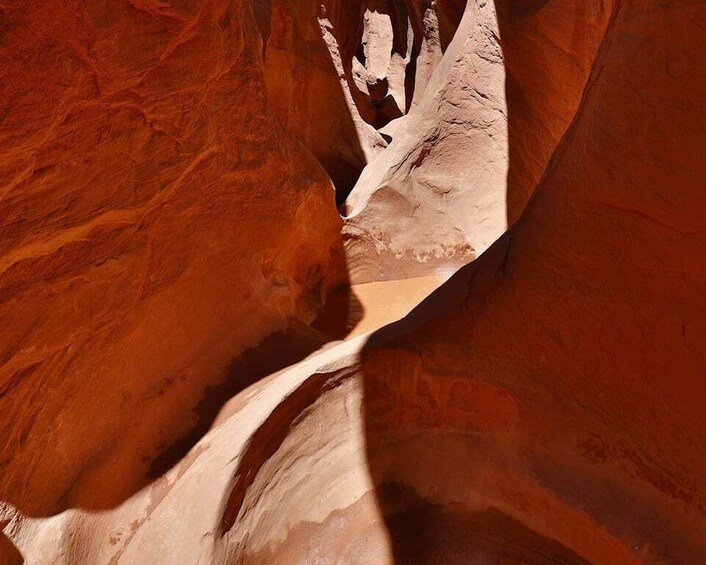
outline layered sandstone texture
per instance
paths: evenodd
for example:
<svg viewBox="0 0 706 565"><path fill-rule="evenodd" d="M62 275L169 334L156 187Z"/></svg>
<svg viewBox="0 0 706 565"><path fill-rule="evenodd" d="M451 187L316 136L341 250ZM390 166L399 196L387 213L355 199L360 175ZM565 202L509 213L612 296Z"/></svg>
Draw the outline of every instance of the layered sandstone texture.
<svg viewBox="0 0 706 565"><path fill-rule="evenodd" d="M433 69L423 87L417 87L409 114L385 126L392 142L366 167L345 204L346 223L345 234L351 280L360 282L448 272L477 257L519 217L547 165L551 155L576 112L610 13L609 2L497 2L469 1L457 31L443 53L437 53ZM434 15L442 3L432 4L428 11Z"/></svg>
<svg viewBox="0 0 706 565"><path fill-rule="evenodd" d="M309 378L287 373L299 385L253 434L231 483L214 555L230 563L341 562L378 563L702 563L706 558L706 420L704 416L706 243L703 142L706 115L700 103L704 90L705 5L693 2L647 2L635 0L602 5L609 14L580 103L527 208L514 227L475 262L461 270L407 318L371 337L359 353L354 342L339 347L339 359L324 358ZM555 19L558 35L580 26L582 21ZM524 128L532 116L518 116ZM548 1L535 14L552 8Z"/></svg>
<svg viewBox="0 0 706 565"><path fill-rule="evenodd" d="M284 124L314 154L330 175L338 190L338 202L342 203L355 184L364 167L386 148L392 137L384 131L385 126L405 115L423 92L432 72L454 33L463 12L463 0L442 0L434 3L424 0L299 0L295 2L282 0L257 0L264 40L265 71L271 104Z"/></svg>
<svg viewBox="0 0 706 565"><path fill-rule="evenodd" d="M206 389L224 378L231 360L286 324L309 322L316 313L340 256L340 219L335 210L333 188L322 169L281 126L267 104L261 38L250 4L238 1L160 2L72 2L41 0L0 5L0 96L2 106L0 132L0 415L0 498L29 515L51 515L69 508L97 510L113 506L145 484L161 454L194 425L193 410Z"/></svg>
<svg viewBox="0 0 706 565"><path fill-rule="evenodd" d="M10 563L227 563L238 564L345 563L706 563L706 240L704 180L706 5L695 0L495 0L462 5L442 2L235 2L172 3L133 0L89 9L58 1L2 7L2 46L9 92L1 161L12 181L4 195L6 237L3 346L0 559ZM310 328L317 300L329 281L340 281L340 225L327 172L345 198L344 244L351 278L364 284L335 292ZM174 172L177 180L140 202L140 178L154 182ZM222 381L227 360L269 334L260 345L237 358ZM426 294L418 308L393 325L368 332L401 315ZM309 98L316 87L337 95L314 104ZM487 250L441 285L447 272ZM74 59L50 55L58 48L82 54Z"/></svg>

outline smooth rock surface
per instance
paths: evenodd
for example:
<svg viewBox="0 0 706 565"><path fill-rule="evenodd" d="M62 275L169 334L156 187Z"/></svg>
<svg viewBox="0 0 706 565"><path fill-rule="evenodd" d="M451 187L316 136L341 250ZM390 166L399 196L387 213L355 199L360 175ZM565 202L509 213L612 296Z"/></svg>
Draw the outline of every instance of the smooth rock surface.
<svg viewBox="0 0 706 565"><path fill-rule="evenodd" d="M345 204L346 222L344 230L350 278L355 282L422 276L452 270L477 257L519 217L545 169L551 155L575 115L612 7L609 2L522 2L469 0L458 29L421 95L419 88L409 115L387 126L393 138L390 146L366 167Z"/></svg>
<svg viewBox="0 0 706 565"><path fill-rule="evenodd" d="M328 311L319 304L329 282L342 282L340 228L325 162L298 125L281 117L286 97L272 70L292 68L294 55L277 7L304 11L303 4L202 0L197 16L188 3L134 0L81 11L78 4L50 2L2 6L3 54L9 78L10 102L0 140L0 163L13 183L5 192L4 255L1 369L0 560L35 564L152 563L282 564L301 563L706 563L706 237L704 177L706 4L695 0L470 1L453 40L438 2L423 36L433 62L437 35L442 49L422 97L405 98L409 113L379 129L364 118L350 84L373 99L381 76L398 85L400 68L385 57L390 29L374 3L349 3L358 23L348 52L334 3L308 21L315 29L323 17L352 70L320 78L354 107L373 135L392 137L352 192L344 232L352 280L381 280L332 292ZM74 68L52 51L83 44L55 40L57 29L90 45ZM141 201L142 160L149 160L147 179L178 179ZM109 132L103 120L125 124L98 144L87 123ZM442 134L426 153L418 143L436 129ZM430 292L428 297L397 323L360 335L403 314ZM268 70L267 51L283 44L278 63ZM486 252L432 290L460 264L486 248ZM142 111L122 117L124 96ZM65 94L42 99L40 83ZM340 114L324 103L321 123ZM118 178L134 190L109 191ZM353 74L357 46L367 54ZM463 171L477 183L457 182Z"/></svg>
<svg viewBox="0 0 706 565"><path fill-rule="evenodd" d="M289 397L286 433L278 437L276 450L257 450L258 433L246 453L264 455L243 460L247 474L237 472L225 512L226 557L236 563L281 563L318 558L325 562L486 562L699 563L706 559L706 490L704 394L706 327L706 230L703 222L705 161L700 158L706 115L698 104L703 86L704 6L693 2L651 3L624 1L615 5L578 113L520 221L479 259L461 270L405 319L373 335L357 357L346 362L347 349L340 349L341 367L325 363ZM275 411L260 429L278 429L281 413ZM307 467L318 469L315 478L303 476Z"/></svg>
<svg viewBox="0 0 706 565"><path fill-rule="evenodd" d="M50 0L19 2L0 6L0 91L2 123L0 127L0 356L0 498L26 514L46 517L70 508L96 510L114 506L146 484L150 463L192 426L192 411L207 388L223 379L231 360L295 318L309 323L320 306L330 279L340 277L340 219L335 210L333 188L316 162L282 129L267 105L262 64L262 40L248 3L212 0L167 3L152 1L82 3Z"/></svg>

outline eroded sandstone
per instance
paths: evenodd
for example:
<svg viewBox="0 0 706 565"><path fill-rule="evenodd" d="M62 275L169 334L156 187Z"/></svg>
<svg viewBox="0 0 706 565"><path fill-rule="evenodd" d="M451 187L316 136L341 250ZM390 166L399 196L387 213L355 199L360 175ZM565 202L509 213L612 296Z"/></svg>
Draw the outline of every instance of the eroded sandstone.
<svg viewBox="0 0 706 565"><path fill-rule="evenodd" d="M312 320L340 261L340 220L335 211L333 190L322 170L279 125L266 103L261 40L249 3L205 0L197 3L127 2L22 2L2 7L0 169L2 218L0 226L0 413L0 497L26 515L50 516L69 508L97 510L113 506L143 486L152 460L191 427L191 412L206 388L222 379L231 360L292 319Z"/></svg>
<svg viewBox="0 0 706 565"><path fill-rule="evenodd" d="M297 391L310 399L275 452L261 462L227 537L227 555L237 562L283 562L320 556L330 560L385 562L467 562L478 557L493 562L697 563L704 560L704 424L700 383L706 364L703 354L705 302L703 298L706 234L700 212L704 207L701 132L706 116L692 106L703 86L694 81L706 35L692 31L705 15L703 7L687 2L647 6L640 1L615 4L580 110L522 218L478 260L464 268L406 319L372 336L360 357L335 370L326 364ZM337 487L324 493L297 471L305 457L320 464L325 483ZM312 434L322 423L336 423L336 430ZM268 499L285 511L275 521ZM645 113L644 104L659 106L659 111Z"/></svg>
<svg viewBox="0 0 706 565"><path fill-rule="evenodd" d="M415 104L408 116L388 126L393 142L363 172L346 203L345 235L350 277L359 282L448 272L474 259L487 249L521 214L558 143L576 112L612 8L608 2L500 2L469 1L460 25L439 63L428 74L428 85L415 98Z"/></svg>
<svg viewBox="0 0 706 565"><path fill-rule="evenodd" d="M455 0L433 2L414 0L360 0L345 2L336 0L287 2L275 0L270 4L264 1L257 4L270 15L266 25L265 68L270 100L278 116L287 127L317 158L332 178L339 194L339 203L343 202L357 181L364 167L381 153L391 139L384 127L406 114L422 96L433 71L454 34L466 2Z"/></svg>
<svg viewBox="0 0 706 565"><path fill-rule="evenodd" d="M91 47L74 67L58 68L47 54L65 44L34 36L47 64L41 84L63 85L65 95L25 124L11 112L0 156L14 183L6 192L4 298L3 441L0 557L11 563L268 563L699 563L706 560L706 468L703 376L706 370L706 245L702 105L706 7L694 1L469 2L455 35L444 22L444 2L426 17L431 68L424 94L400 92L400 61L385 55L398 36L390 4L327 3L323 13L301 3L227 4L203 0L197 17L184 7L142 1L86 13L48 2L69 37L89 19ZM342 291L340 320L326 311L309 327L327 283L345 278L335 266L340 226L326 174L363 130L382 143L348 199L345 234L350 274L356 281L425 275L414 280L377 282ZM283 112L291 102L313 119L310 91L320 88L338 93L338 102L321 104L320 128L329 134L340 111L359 116L330 148L294 112L289 122ZM51 31L38 3L2 11L6 45L26 28ZM361 110L359 94L407 109L380 129ZM143 184L126 180L133 192L115 189L114 178L167 179L178 179L140 200ZM13 84L17 117L40 92ZM85 124L126 123L98 144ZM429 291L429 296L405 318L372 334L347 335L376 328L403 314ZM232 365L232 380L221 380L232 355L270 335ZM435 280L486 250L432 293ZM120 50L100 51L115 37L136 42ZM349 69L337 70L331 49L328 33ZM283 87L291 71L303 89L299 96ZM66 116L56 108L68 110L77 133L67 145ZM70 87L50 73L76 72ZM165 42L161 50L144 48L155 36ZM17 69L34 68L17 52ZM154 33L130 34L137 22ZM116 144L134 158L115 157ZM181 98L195 91L199 104Z"/></svg>

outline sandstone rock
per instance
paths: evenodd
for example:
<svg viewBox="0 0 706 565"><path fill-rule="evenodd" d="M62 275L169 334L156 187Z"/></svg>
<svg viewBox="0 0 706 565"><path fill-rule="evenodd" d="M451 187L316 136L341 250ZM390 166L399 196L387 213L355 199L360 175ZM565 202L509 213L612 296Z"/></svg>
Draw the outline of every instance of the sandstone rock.
<svg viewBox="0 0 706 565"><path fill-rule="evenodd" d="M184 25L164 3L134 2L92 21L103 31L87 59L94 69L105 69L97 47L120 35L135 24L126 15L187 26L149 69L168 68L172 59L192 63L170 76L181 95L216 55L236 56L218 29L243 39L239 58L206 91L183 144L215 139L231 150L212 165L223 185L178 153L171 165L179 179L197 176L190 191L172 189L157 202L120 204L117 226L72 255L55 252L94 233L56 225L58 209L62 222L82 210L80 197L95 196L79 183L53 184L54 168L40 182L20 166L8 196L46 191L45 199L10 208L8 257L49 257L24 271L6 271L4 319L19 324L6 332L17 340L2 371L41 358L2 389L3 458L0 557L34 563L470 563L701 563L706 561L706 399L702 384L706 368L706 243L703 145L706 5L691 1L624 0L571 3L556 0L473 2L429 83L409 114L381 128L393 141L368 168L351 197L348 250L356 280L447 270L491 246L400 321L379 331L331 344L305 324L313 308L304 291L339 275L330 265L337 226L330 189L319 165L279 129L267 111L261 69L264 37L277 27L264 2L254 12L233 12L223 28L219 3L203 1L199 18ZM485 193L479 183L462 199L451 173L486 166L477 178L503 197L502 170L507 166L507 215L513 225L495 243L505 224L463 233L462 221ZM146 481L137 454L151 453L165 434L177 435L197 397L212 415L190 449ZM227 404L213 406L202 390L205 375L221 375L227 354L285 324L284 317L297 318L235 365L245 391L226 383ZM432 279L354 286L359 304L343 298L343 309L401 314L406 308L391 301L393 288L411 297ZM62 148L81 165L66 169L101 189L111 180L77 158L109 158L109 150L84 133ZM390 57L335 77L361 93L395 66ZM366 42L388 41L382 9L366 6L357 12ZM21 142L34 126L15 123L5 138L3 167L23 164ZM136 89L147 116L173 116L161 95ZM108 140L129 148L148 135L132 121ZM189 377L171 385L144 378L173 364ZM150 53L138 47L112 52L125 66ZM447 136L426 151L415 142L436 128ZM17 23L37 5L24 4L4 20ZM412 240L415 216L426 221L426 237ZM498 218L502 207L489 200L481 216ZM290 131L315 155L318 149L289 122ZM123 404L110 402L114 381L123 385ZM71 106L78 79L55 104ZM49 2L70 23L80 12ZM90 227L113 227L113 215L89 221ZM133 234L144 235L151 254L142 256ZM320 350L281 372L277 360L288 364L319 346ZM434 10L443 50L444 10ZM163 152L140 145L136 160ZM464 52L476 66L471 91ZM395 161L412 172L397 177L388 164ZM341 30L329 4L327 30ZM46 54L59 45L35 36ZM466 161L456 150L471 147L478 152ZM149 170L166 177L171 168L154 164ZM217 42L197 49L192 38ZM108 333L93 319L113 321ZM282 85L268 82L268 97ZM421 188L439 186L434 198ZM91 318L78 307L92 303ZM445 255L443 244L462 246ZM212 93L223 105L207 105ZM166 117L159 127L177 127Z"/></svg>
<svg viewBox="0 0 706 565"><path fill-rule="evenodd" d="M346 203L346 246L351 279L358 282L423 275L455 269L480 255L519 216L543 172L552 153L575 114L610 11L607 2L487 2L478 0L469 2L459 28L421 96L417 96L411 113L394 126L392 143L364 171Z"/></svg>
<svg viewBox="0 0 706 565"><path fill-rule="evenodd" d="M261 38L248 3L208 0L192 3L146 1L77 3L54 0L13 3L2 7L0 52L2 115L0 134L1 219L0 224L0 450L0 498L28 515L50 515L70 507L95 510L114 505L143 485L151 460L192 426L192 410L205 390L223 378L230 361L293 318L308 322L316 313L339 255L340 219L336 213L332 187L318 165L281 129L266 104Z"/></svg>
<svg viewBox="0 0 706 565"><path fill-rule="evenodd" d="M372 337L359 360L345 360L350 351L341 349L339 366L327 361L292 394L287 431L263 457L248 459L235 479L226 513L226 555L237 563L282 563L317 558L331 562L486 562L701 563L706 557L704 526L706 491L704 392L706 317L706 231L703 223L705 166L701 154L706 116L697 102L703 90L704 6L690 2L652 3L626 1L614 5L580 109L520 221L478 260L463 269L404 320ZM320 469L314 478L303 476L308 462ZM238 489L245 470L249 471L246 493ZM275 426L280 416L276 411L263 426Z"/></svg>
<svg viewBox="0 0 706 565"><path fill-rule="evenodd" d="M291 2L272 0L271 21L265 26L266 48L266 75L270 100L282 123L313 153L328 172L338 189L339 202L343 202L365 166L383 151L390 138L383 128L408 112L411 106L420 99L433 72L456 29L465 3L458 0L434 2L415 0L359 0L353 1L327 0L323 3L310 0Z"/></svg>

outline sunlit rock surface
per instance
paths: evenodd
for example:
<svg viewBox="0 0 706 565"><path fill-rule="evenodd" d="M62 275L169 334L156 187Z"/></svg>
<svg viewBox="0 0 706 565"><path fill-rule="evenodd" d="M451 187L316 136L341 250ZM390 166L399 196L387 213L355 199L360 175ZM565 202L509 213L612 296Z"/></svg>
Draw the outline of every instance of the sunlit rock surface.
<svg viewBox="0 0 706 565"><path fill-rule="evenodd" d="M345 237L351 279L358 282L417 276L454 269L477 257L519 217L558 142L575 115L611 9L610 2L492 2L469 0L461 24L424 89L416 89L414 106L407 117L391 122L386 129L392 137L391 146L366 167L345 205L346 218Z"/></svg>
<svg viewBox="0 0 706 565"><path fill-rule="evenodd" d="M424 1L418 0L324 0L271 1L258 0L256 4L265 39L264 56L269 99L279 118L317 158L330 175L338 190L338 202L342 203L353 187L366 164L375 159L392 139L384 127L405 115L421 98L433 71L454 34L462 15L465 2L461 0Z"/></svg>
<svg viewBox="0 0 706 565"><path fill-rule="evenodd" d="M412 26L417 53L395 48L401 2L356 3L339 4L204 2L197 8L143 1L86 13L57 1L2 10L3 48L32 36L36 51L4 50L10 87L9 108L35 119L4 118L2 162L12 180L4 198L6 255L3 358L0 562L15 563L382 563L701 563L706 561L706 295L706 241L704 180L706 5L689 0L522 1L468 2L462 19L448 16L443 3L404 3L426 32ZM113 121L116 83L143 113L100 143L83 130L68 145L56 108L72 108L82 75ZM197 156L177 152L168 166L150 162L150 183L173 171L181 181L140 202L139 191L107 190L145 160L162 156L161 134ZM330 282L342 284L340 226L326 171L343 194L334 164L344 155L360 177L343 207L346 257L353 286L335 289L323 311L316 304ZM56 41L57 29L71 38L81 28L93 42L76 67L60 67L49 54L77 42ZM379 100L384 77L389 88L377 117L397 106L402 115L382 125L364 112L366 101ZM92 219L82 198L120 212ZM426 86L401 94L400 69ZM55 148L54 167L40 175L44 143ZM180 71L150 83L147 76L182 60ZM328 145L324 141L344 109L350 119ZM115 148L133 149L132 157L103 163ZM319 114L311 96L319 84L338 99L321 96ZM83 129L92 104L74 114ZM206 147L228 148L211 163ZM180 102L181 97L194 90L200 103ZM165 41L162 51L146 50L147 42ZM108 46L113 68L98 55ZM53 88L65 97L42 97ZM77 214L83 223L62 225Z"/></svg>

